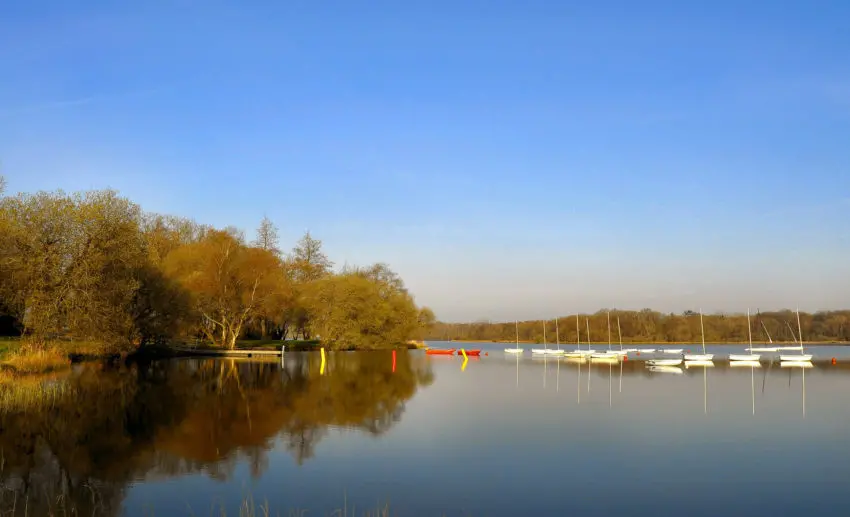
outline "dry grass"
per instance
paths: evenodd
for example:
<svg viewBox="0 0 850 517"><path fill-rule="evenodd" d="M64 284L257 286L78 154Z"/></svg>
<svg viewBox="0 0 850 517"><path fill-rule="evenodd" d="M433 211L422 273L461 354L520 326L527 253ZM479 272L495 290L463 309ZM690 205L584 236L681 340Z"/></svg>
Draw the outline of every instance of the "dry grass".
<svg viewBox="0 0 850 517"><path fill-rule="evenodd" d="M7 354L2 364L9 366L19 374L42 373L66 369L70 366L70 361L66 353L56 348L36 349L27 346L23 346L18 349Z"/></svg>
<svg viewBox="0 0 850 517"><path fill-rule="evenodd" d="M60 381L64 373L58 372L52 372L48 374L31 374L23 375L15 373L7 369L1 369L0 374L0 412L24 412L48 408L70 394L65 383Z"/></svg>

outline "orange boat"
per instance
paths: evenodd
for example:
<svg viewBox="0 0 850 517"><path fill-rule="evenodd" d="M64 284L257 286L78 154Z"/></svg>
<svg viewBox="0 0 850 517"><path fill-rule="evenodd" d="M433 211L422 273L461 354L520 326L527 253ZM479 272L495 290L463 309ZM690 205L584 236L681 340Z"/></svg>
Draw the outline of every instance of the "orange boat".
<svg viewBox="0 0 850 517"><path fill-rule="evenodd" d="M465 350L466 355L475 357L480 356L481 352L481 349L474 349L472 350ZM458 355L463 355L463 352L458 351Z"/></svg>
<svg viewBox="0 0 850 517"><path fill-rule="evenodd" d="M453 355L456 350L457 349L427 349L425 354L432 355Z"/></svg>

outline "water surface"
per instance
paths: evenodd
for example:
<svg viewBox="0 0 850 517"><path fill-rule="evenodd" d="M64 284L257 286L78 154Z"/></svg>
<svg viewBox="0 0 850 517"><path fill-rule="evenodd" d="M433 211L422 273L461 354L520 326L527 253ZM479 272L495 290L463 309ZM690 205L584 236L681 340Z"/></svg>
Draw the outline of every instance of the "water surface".
<svg viewBox="0 0 850 517"><path fill-rule="evenodd" d="M806 370L765 363L759 368L732 368L719 360L713 368L692 367L675 372L650 372L641 361L599 365L505 355L504 345L484 344L488 356L469 360L412 353L368 352L330 354L323 371L318 353L287 354L284 361L177 360L118 367L86 364L57 382L63 387L48 402L4 409L0 417L0 442L3 514L25 515L20 501L28 501L29 515L42 515L63 505L74 505L80 515L207 515L217 500L234 516L248 494L287 515L290 509L310 509L308 515L324 515L347 504L350 513L388 504L392 515L470 515L493 516L542 515L719 515L723 514L848 515L850 506L839 497L850 475L850 416L846 394L850 388L850 355L844 347L811 348L819 358L838 357L837 365L821 362ZM714 353L727 354L735 349L717 347Z"/></svg>

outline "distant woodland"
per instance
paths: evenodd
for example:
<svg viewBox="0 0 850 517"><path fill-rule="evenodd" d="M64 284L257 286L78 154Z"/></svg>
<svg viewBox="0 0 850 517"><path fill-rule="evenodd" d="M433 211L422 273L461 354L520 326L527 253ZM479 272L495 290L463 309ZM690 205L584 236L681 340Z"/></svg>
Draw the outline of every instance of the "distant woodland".
<svg viewBox="0 0 850 517"><path fill-rule="evenodd" d="M624 343L695 343L701 340L700 315L689 310L681 314L662 313L648 309L637 311L610 310L611 342L618 343L618 318ZM427 339L438 340L512 341L516 339L515 322L490 323L486 322L464 323L451 323L437 322L427 334ZM816 312L812 314L800 312L803 340L807 342L850 342L850 310ZM792 342L799 337L795 311L785 311L752 313L751 318L752 339L757 342ZM591 343L608 343L608 311L604 309L592 314L578 315L578 337L576 326L576 315L559 317L557 321L558 332L561 343L575 343L579 337L582 343L588 342L587 326L589 322ZM709 343L735 343L748 341L747 320L746 314L704 314L705 340ZM527 342L543 343L545 333L547 342L555 343L556 338L556 323L553 319L544 322L540 320L519 322L519 340Z"/></svg>
<svg viewBox="0 0 850 517"><path fill-rule="evenodd" d="M307 233L287 252L281 250L277 228L265 218L251 240L235 228L215 228L182 218L145 212L138 205L110 190L70 194L59 191L3 196L4 179L0 176L0 335L20 335L36 346L84 341L101 350L126 353L148 344L199 341L232 348L240 338L317 339L332 348L377 348L401 343L418 336L435 319L430 309L417 307L401 278L384 263L335 270L320 241Z"/></svg>

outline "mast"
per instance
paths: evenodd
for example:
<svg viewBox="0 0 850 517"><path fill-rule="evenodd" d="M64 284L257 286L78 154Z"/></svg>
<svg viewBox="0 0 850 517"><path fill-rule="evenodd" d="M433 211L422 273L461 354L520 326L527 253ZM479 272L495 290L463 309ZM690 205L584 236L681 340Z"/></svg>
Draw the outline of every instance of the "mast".
<svg viewBox="0 0 850 517"><path fill-rule="evenodd" d="M752 353L752 338L750 320L750 311L748 307L747 312L748 329L749 343L750 350Z"/></svg>
<svg viewBox="0 0 850 517"><path fill-rule="evenodd" d="M557 316L555 320L556 326L556 345L558 350L560 350L559 337L559 330L558 319Z"/></svg>
<svg viewBox="0 0 850 517"><path fill-rule="evenodd" d="M544 319L543 331L544 349L546 349L546 322Z"/></svg>
<svg viewBox="0 0 850 517"><path fill-rule="evenodd" d="M587 340L588 344L588 350L590 350L590 342L591 344L589 325L589 318L586 317Z"/></svg>
<svg viewBox="0 0 850 517"><path fill-rule="evenodd" d="M576 319L577 339L577 350L580 350L580 335L579 320L579 316L580 315L576 314Z"/></svg>
<svg viewBox="0 0 850 517"><path fill-rule="evenodd" d="M705 346L705 335L704 330L703 315L700 307L700 322L701 326L702 342L702 347L703 355L707 354L706 353Z"/></svg>
<svg viewBox="0 0 850 517"><path fill-rule="evenodd" d="M608 310L607 313L607 317L608 337L608 342L609 346L608 348L610 351L611 347L611 335L610 314L610 310Z"/></svg>
<svg viewBox="0 0 850 517"><path fill-rule="evenodd" d="M617 323L618 335L620 348L621 352L623 349L622 336L621 332L620 319L618 315L617 317Z"/></svg>
<svg viewBox="0 0 850 517"><path fill-rule="evenodd" d="M798 327L799 340L800 350L801 356L803 353L803 343L801 326L799 312L799 308L797 308L796 312Z"/></svg>

